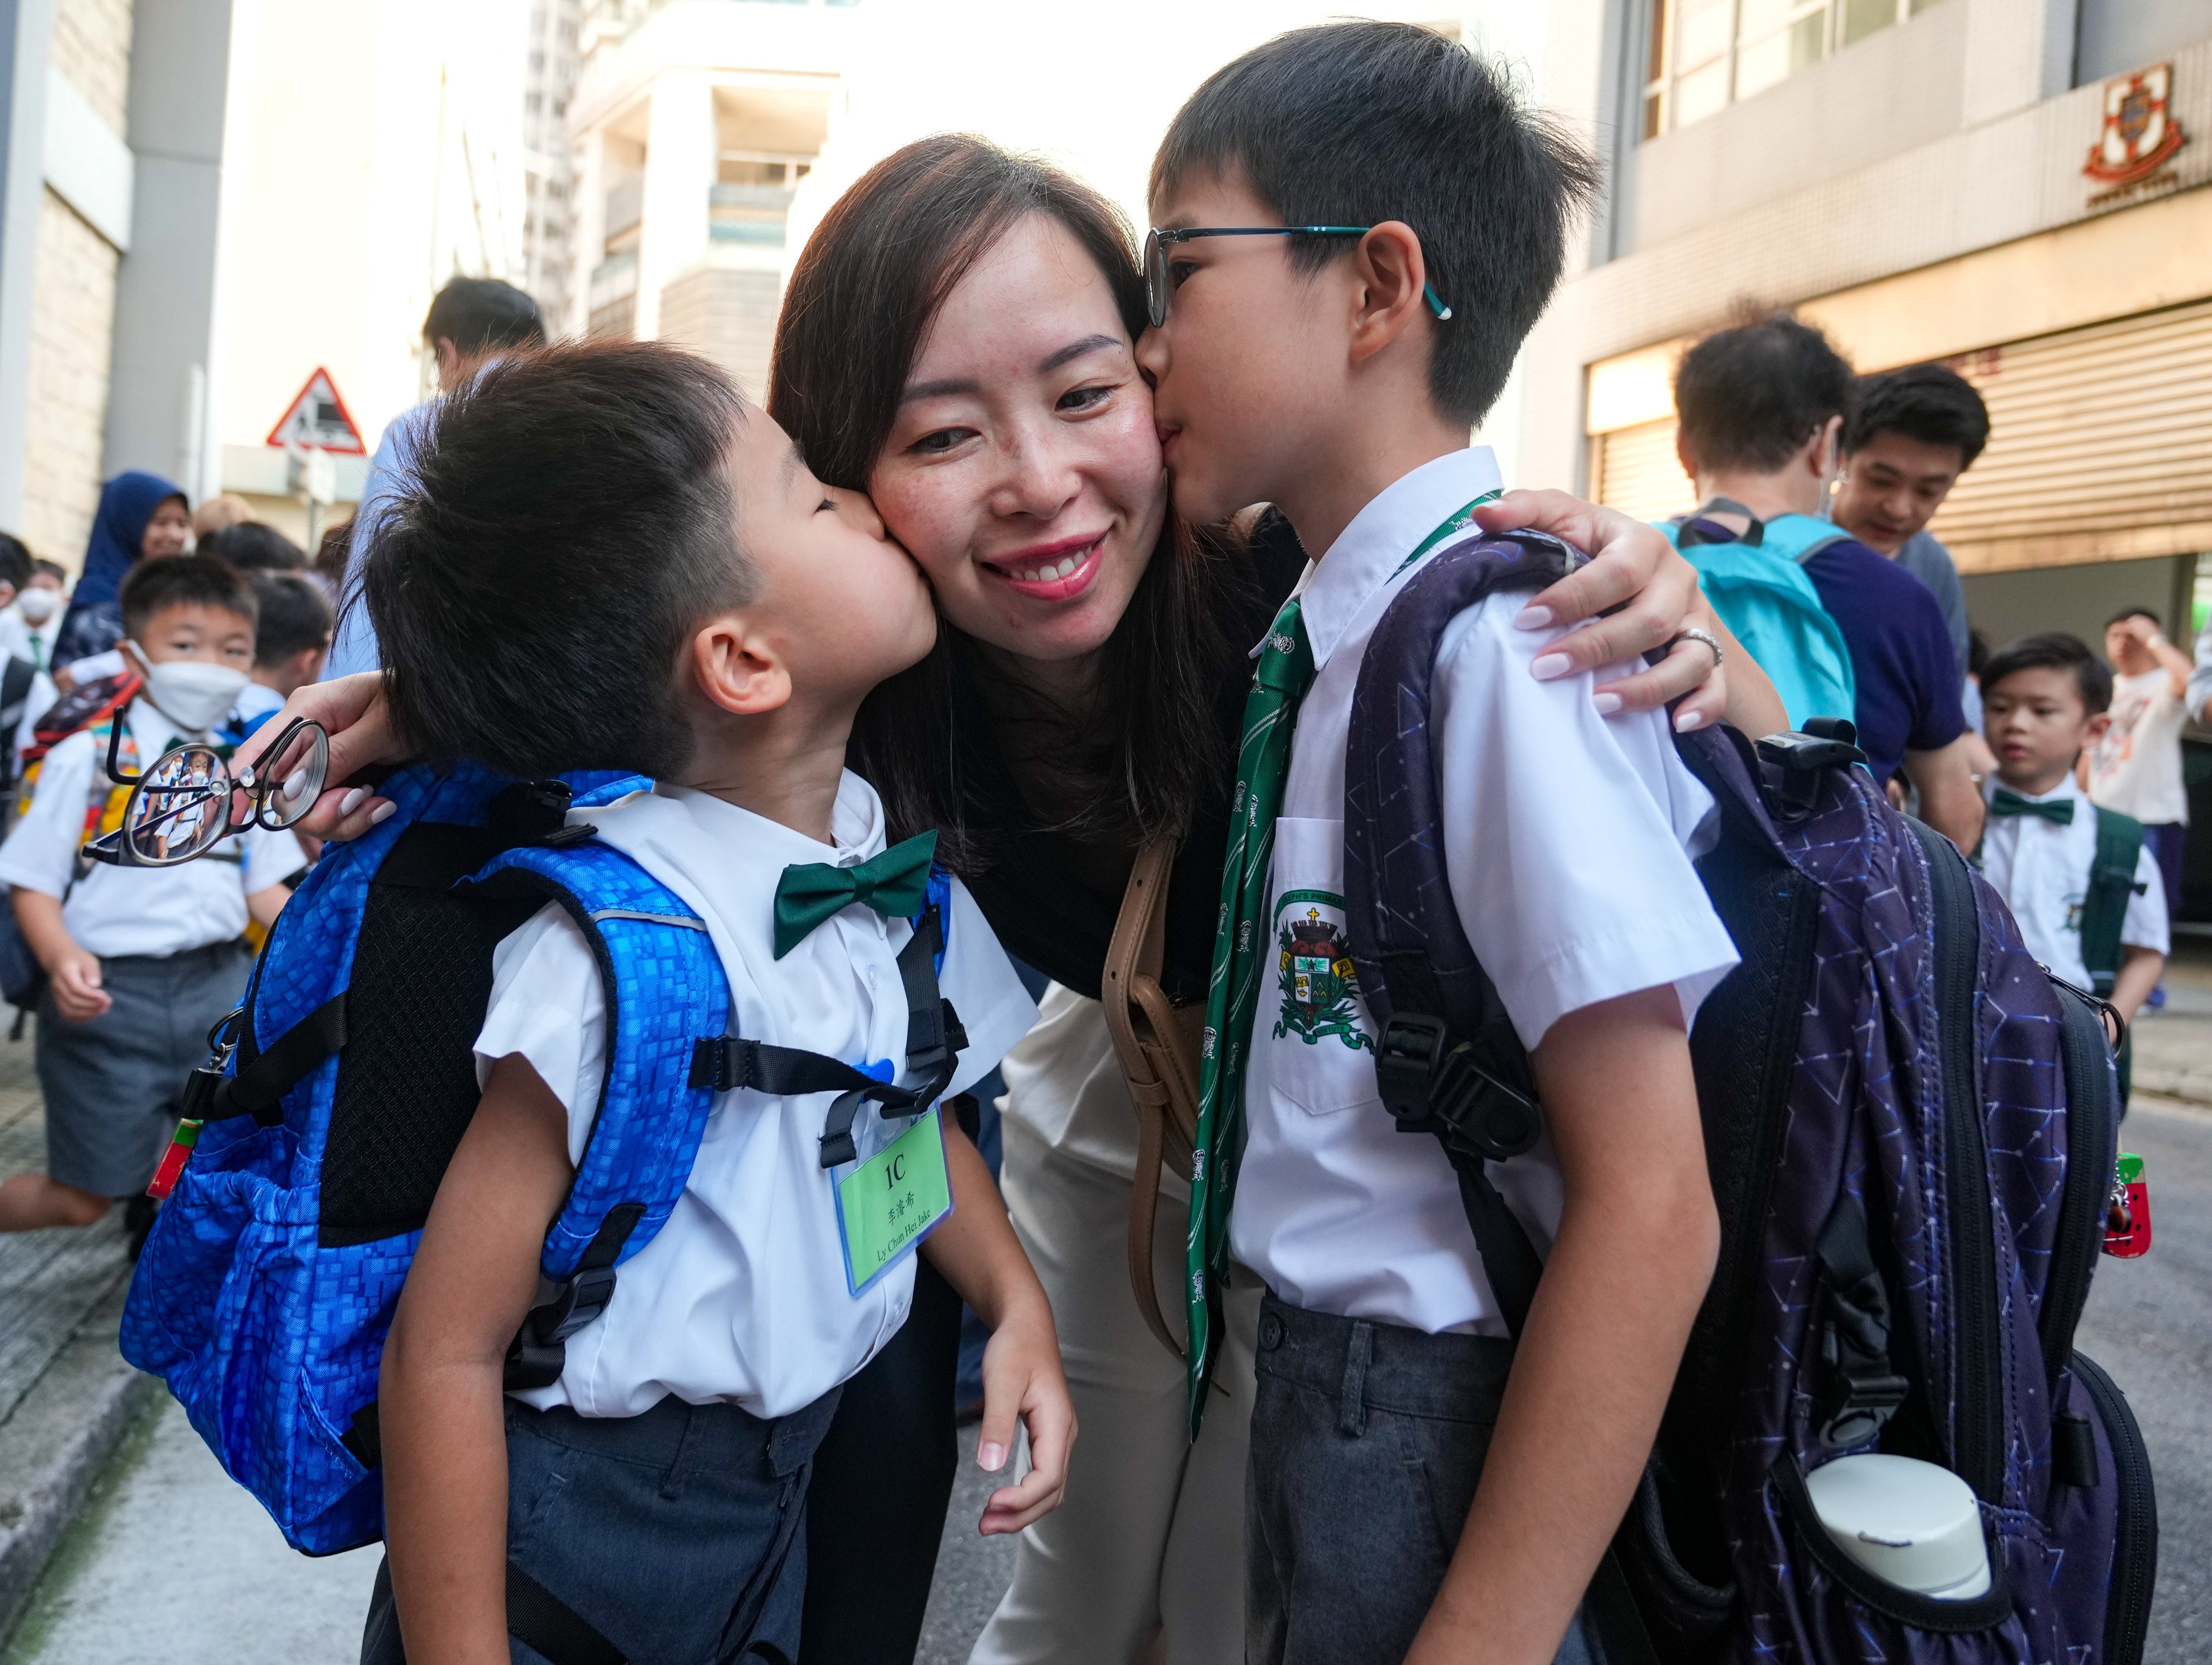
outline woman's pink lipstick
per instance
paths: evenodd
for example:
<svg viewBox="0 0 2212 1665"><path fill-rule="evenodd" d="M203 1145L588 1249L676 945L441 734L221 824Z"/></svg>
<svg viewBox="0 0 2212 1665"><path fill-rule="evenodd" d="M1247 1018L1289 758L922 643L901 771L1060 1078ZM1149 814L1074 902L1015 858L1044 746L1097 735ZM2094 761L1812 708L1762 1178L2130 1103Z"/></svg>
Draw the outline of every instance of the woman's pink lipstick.
<svg viewBox="0 0 2212 1665"><path fill-rule="evenodd" d="M1100 570L1104 532L1085 537L1066 540L981 563L1020 595L1046 602L1068 601L1085 593L1095 581Z"/></svg>

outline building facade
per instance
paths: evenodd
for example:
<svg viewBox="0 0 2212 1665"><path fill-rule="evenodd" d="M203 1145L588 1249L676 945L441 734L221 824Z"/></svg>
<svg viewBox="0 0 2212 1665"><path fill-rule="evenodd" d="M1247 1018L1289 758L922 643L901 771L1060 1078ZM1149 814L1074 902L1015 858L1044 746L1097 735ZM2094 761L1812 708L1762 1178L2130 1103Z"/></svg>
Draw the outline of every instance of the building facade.
<svg viewBox="0 0 2212 1665"><path fill-rule="evenodd" d="M2033 629L2071 628L2097 640L2106 615L2123 605L2152 606L2178 637L2191 627L2197 555L2212 548L2212 13L2198 0L1554 0L1544 76L1547 99L1601 136L1612 185L1568 282L1523 354L1518 415L1522 478L1571 483L1647 518L1695 506L1674 456L1671 368L1687 343L1747 309L1786 308L1820 325L1863 372L1941 359L1974 381L1990 407L1993 439L1933 524L1959 562L1977 624L1994 644Z"/></svg>
<svg viewBox="0 0 2212 1665"><path fill-rule="evenodd" d="M857 16L854 0L597 0L584 9L582 71L569 107L574 185L574 247L578 279L568 297L565 327L572 334L678 342L722 364L755 399L765 397L769 354L787 256L791 206L840 116Z"/></svg>
<svg viewBox="0 0 2212 1665"><path fill-rule="evenodd" d="M565 318L574 273L572 191L574 184L567 111L580 68L580 33L583 9L580 0L533 0L529 25L523 124L526 203L521 269L515 281L538 300L549 320Z"/></svg>

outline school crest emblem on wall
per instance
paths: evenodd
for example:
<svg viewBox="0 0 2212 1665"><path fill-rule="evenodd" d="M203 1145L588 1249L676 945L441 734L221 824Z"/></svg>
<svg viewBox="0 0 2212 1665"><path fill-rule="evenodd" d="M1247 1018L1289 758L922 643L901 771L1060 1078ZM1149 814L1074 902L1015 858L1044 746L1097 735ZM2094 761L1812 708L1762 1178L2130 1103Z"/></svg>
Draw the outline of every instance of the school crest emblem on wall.
<svg viewBox="0 0 2212 1665"><path fill-rule="evenodd" d="M2103 125L2097 142L2091 147L2082 172L2089 179L2108 185L2124 186L2147 179L2170 160L2187 141L2183 128L2170 112L2172 64L2167 63L2109 80L2105 85L2102 106Z"/></svg>
<svg viewBox="0 0 2212 1665"><path fill-rule="evenodd" d="M1352 1050L1372 1049L1372 1042L1361 1026L1356 1000L1358 978L1340 924L1322 915L1316 902L1341 909L1342 899L1320 893L1293 893L1279 905L1279 988L1282 1000L1273 1034L1276 1038L1295 1034L1310 1045L1333 1037ZM1285 909L1300 899L1309 902L1302 912Z"/></svg>

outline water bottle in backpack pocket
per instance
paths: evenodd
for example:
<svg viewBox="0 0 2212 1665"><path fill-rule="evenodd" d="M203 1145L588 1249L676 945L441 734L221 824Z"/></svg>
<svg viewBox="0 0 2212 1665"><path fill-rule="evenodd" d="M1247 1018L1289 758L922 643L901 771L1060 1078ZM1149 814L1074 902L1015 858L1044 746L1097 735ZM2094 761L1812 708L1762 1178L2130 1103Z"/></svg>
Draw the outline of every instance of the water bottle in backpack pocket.
<svg viewBox="0 0 2212 1665"><path fill-rule="evenodd" d="M1722 1238L1716 1274L1691 1335L1644 1482L1585 1605L1586 1620L1621 1658L1692 1661L2136 1663L2155 1565L2155 1506L2143 1444L2121 1393L2072 1341L2105 1236L2117 1151L2118 1097L2101 1002L2054 980L2027 954L2008 910L1946 839L1896 813L1863 767L1850 724L1814 719L1813 730L1750 742L1724 729L1677 736L1680 755L1717 800L1721 835L1698 869L1742 960L1702 1005L1690 1041ZM1424 900L1448 893L1433 790L1427 699L1437 645L1452 617L1498 588L1542 588L1579 560L1555 541L1523 532L1446 548L1403 588L1371 636L1355 695L1346 754L1346 916L1358 978L1379 1030L1377 1074L1401 1131L1437 1138L1460 1176L1472 1230L1502 1305L1524 1312L1540 1268L1532 1244L1489 1179L1490 1165L1529 1146L1532 1081L1516 1037L1450 910ZM1891 1508L1892 1545L1838 1541L1853 1481L1867 1507ZM1926 1465L1942 1480L1868 1499L1866 1485ZM1848 1469L1814 1483L1831 1465L1881 1456L1911 1467Z"/></svg>

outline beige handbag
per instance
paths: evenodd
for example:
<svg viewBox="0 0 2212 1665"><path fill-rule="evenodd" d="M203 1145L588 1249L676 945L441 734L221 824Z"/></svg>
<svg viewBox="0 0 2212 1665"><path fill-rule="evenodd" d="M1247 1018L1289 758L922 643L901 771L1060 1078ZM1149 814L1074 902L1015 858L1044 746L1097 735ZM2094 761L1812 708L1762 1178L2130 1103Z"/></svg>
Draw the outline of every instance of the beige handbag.
<svg viewBox="0 0 2212 1665"><path fill-rule="evenodd" d="M1127 1233L1128 1272L1139 1309L1157 1338L1180 1359L1184 1350L1159 1307L1153 1273L1153 1250L1162 1164L1189 1174L1200 1097L1200 1058L1205 1014L1204 1001L1173 1002L1159 982L1164 945L1166 899L1176 846L1166 839L1145 844L1138 854L1111 939L1102 978L1102 1000L1111 1038L1138 1117L1139 1145Z"/></svg>

